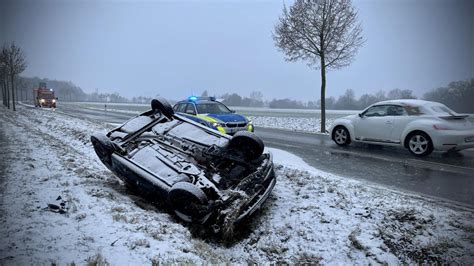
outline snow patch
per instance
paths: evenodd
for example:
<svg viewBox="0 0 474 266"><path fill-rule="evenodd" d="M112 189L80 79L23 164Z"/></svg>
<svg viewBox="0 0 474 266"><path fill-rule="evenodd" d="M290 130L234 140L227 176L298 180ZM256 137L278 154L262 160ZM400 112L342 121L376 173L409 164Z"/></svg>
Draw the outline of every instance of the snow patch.
<svg viewBox="0 0 474 266"><path fill-rule="evenodd" d="M0 146L3 150L4 174L0 183L1 198L0 207L0 264L57 264L106 262L116 264L184 263L188 264L249 263L268 264L272 263L369 264L459 264L471 264L474 259L474 215L472 210L450 208L380 187L369 186L359 181L342 178L312 168L295 155L276 149L269 149L274 155L277 183L269 199L249 222L240 227L232 245L228 246L201 234L199 229L181 222L160 203L152 204L126 188L104 167L95 154L89 139L91 134L97 131L106 132L113 126L77 119L60 113L21 107L14 113L0 106ZM52 210L47 204L60 205L64 203L64 213Z"/></svg>

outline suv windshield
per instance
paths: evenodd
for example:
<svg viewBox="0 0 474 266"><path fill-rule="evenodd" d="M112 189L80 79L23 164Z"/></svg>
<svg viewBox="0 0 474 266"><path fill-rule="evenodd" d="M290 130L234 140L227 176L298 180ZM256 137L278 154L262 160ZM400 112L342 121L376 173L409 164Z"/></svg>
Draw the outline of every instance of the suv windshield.
<svg viewBox="0 0 474 266"><path fill-rule="evenodd" d="M196 104L196 106L198 113L202 114L205 113L231 113L231 111L223 104L215 102L211 103L200 103Z"/></svg>

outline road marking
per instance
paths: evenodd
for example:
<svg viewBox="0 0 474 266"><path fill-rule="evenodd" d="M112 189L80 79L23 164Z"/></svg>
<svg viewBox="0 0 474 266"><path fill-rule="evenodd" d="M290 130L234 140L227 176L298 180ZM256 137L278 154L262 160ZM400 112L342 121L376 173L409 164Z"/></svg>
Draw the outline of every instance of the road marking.
<svg viewBox="0 0 474 266"><path fill-rule="evenodd" d="M451 167L463 169L469 170L474 172L474 168L464 166L454 165L447 164L443 163L428 161L421 160L415 159L407 159L410 161L422 163L427 164L431 164L443 167Z"/></svg>

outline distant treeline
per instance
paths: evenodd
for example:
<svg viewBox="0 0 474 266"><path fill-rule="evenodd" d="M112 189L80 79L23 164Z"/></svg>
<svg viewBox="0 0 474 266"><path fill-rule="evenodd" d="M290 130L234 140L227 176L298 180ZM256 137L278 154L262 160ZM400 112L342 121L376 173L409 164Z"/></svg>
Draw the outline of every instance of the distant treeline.
<svg viewBox="0 0 474 266"><path fill-rule="evenodd" d="M466 81L461 81L451 82L447 87L443 87L432 90L424 94L423 98L427 100L439 102L443 103L449 107L457 112L462 113L474 113L474 78Z"/></svg>
<svg viewBox="0 0 474 266"><path fill-rule="evenodd" d="M474 113L474 79L452 82L446 86L431 90L423 95L421 99L443 103L457 112L462 113ZM408 90L394 89L387 92L381 90L373 94L366 93L357 98L355 96L355 92L351 89L347 89L345 93L337 98L333 97L326 98L326 109L339 110L361 110L372 104L380 101L398 99L417 99L412 90ZM320 100L304 102L287 98L283 99L274 99L270 101L262 101L263 96L261 92L253 92L250 97L242 97L236 93L223 95L224 103L233 106L252 106L259 107L263 106L271 108L292 109L320 109ZM254 94L259 96L253 99Z"/></svg>
<svg viewBox="0 0 474 266"><path fill-rule="evenodd" d="M23 101L33 101L34 96L33 89L38 88L40 82L46 83L48 88L54 89L56 98L57 96L62 101L80 101L103 102L108 102L125 103L129 102L140 103L149 103L152 98L141 96L130 99L122 96L118 93L99 93L98 91L91 93L86 93L79 87L69 81L62 81L46 79L35 77L21 77L21 76L16 79L16 84L18 100Z"/></svg>
<svg viewBox="0 0 474 266"><path fill-rule="evenodd" d="M86 93L79 87L68 81L62 81L37 78L21 77L16 78L17 99L21 101L33 101L33 89L38 87L40 82L45 82L49 88L54 88L56 97L63 101L85 101L104 102L135 103L149 103L153 97L145 96L134 97L131 99L124 97L117 93L99 93L98 91L91 93ZM455 111L463 113L474 113L474 78L469 80L451 82L447 86L434 89L424 94L422 99L444 103ZM358 98L355 97L355 92L351 89L347 89L345 93L337 98L333 97L326 98L326 109L341 110L360 110L374 103L385 100L396 99L417 99L411 90L394 89L387 92L382 91L372 94L365 93ZM236 93L227 93L216 98L222 99L222 102L229 106L262 107L289 109L320 109L320 100L304 102L287 98L283 99L274 99L270 101L263 100L263 93L259 91L254 91L248 96L242 96ZM208 92L204 91L200 96L208 96Z"/></svg>

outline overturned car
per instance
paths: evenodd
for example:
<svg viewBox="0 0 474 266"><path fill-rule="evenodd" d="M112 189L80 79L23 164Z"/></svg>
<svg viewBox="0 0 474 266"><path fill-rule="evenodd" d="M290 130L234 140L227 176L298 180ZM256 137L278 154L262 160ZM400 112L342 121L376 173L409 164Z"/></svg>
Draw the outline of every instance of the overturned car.
<svg viewBox="0 0 474 266"><path fill-rule="evenodd" d="M96 153L105 166L128 185L146 197L151 197L166 202L179 218L187 222L210 225L213 231L228 235L234 226L257 210L269 196L276 182L271 153L264 152L264 143L253 133L243 131L231 136L221 133L174 113L170 104L162 98L151 101L152 109L133 118L106 134L96 134L90 137Z"/></svg>

